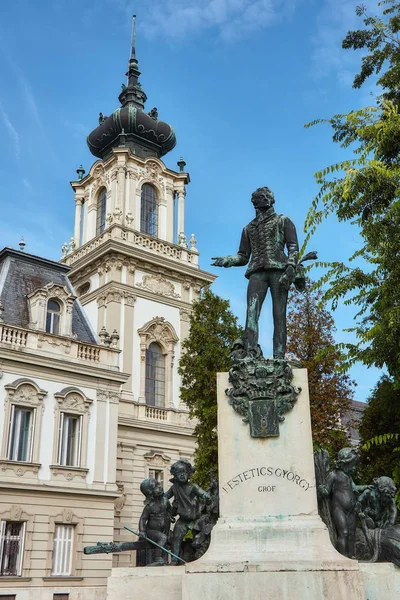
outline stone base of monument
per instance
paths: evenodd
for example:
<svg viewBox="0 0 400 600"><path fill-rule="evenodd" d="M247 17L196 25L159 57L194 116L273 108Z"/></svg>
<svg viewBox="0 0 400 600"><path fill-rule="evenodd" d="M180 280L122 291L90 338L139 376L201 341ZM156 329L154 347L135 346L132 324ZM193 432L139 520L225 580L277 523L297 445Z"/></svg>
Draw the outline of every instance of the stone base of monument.
<svg viewBox="0 0 400 600"><path fill-rule="evenodd" d="M393 600L400 597L400 570L390 563L359 563L359 573L342 571L281 571L257 572L250 565L244 572L222 573L185 573L185 567L150 567L114 568L107 587L107 600L145 600L159 594L166 600L287 600L291 599L302 600L336 600L340 599L381 600Z"/></svg>
<svg viewBox="0 0 400 600"><path fill-rule="evenodd" d="M385 589L400 589L400 572L390 565L362 565L339 554L332 546L327 529L318 515L309 406L307 372L303 369L295 369L293 383L303 390L283 423L279 423L279 436L266 438L251 438L249 427L229 404L225 391L229 386L227 373L218 374L218 417L220 517L212 532L211 546L202 558L183 567L152 567L125 569L114 569L108 584L107 600L141 600L157 593L165 600L283 600L294 598L301 600L333 600L339 598L350 600L391 600L398 595L378 595L379 580Z"/></svg>
<svg viewBox="0 0 400 600"><path fill-rule="evenodd" d="M108 580L107 587L107 600L148 600L153 597L160 596L164 600L181 600L182 596L182 581L185 570L185 566L177 566L175 567L143 567L121 568L113 568L111 576Z"/></svg>
<svg viewBox="0 0 400 600"><path fill-rule="evenodd" d="M196 597L192 589L207 598L268 598L287 598L289 589L299 598L333 598L344 597L348 600L364 599L363 581L357 561L348 559L337 552L330 542L328 531L318 514L313 455L307 376L306 369L295 369L293 384L302 389L297 401L279 428L279 436L261 439L251 437L249 428L227 402L225 391L229 386L227 374L218 374L218 409L220 518L213 530L210 548L201 559L187 565L183 583L183 598L188 600Z"/></svg>

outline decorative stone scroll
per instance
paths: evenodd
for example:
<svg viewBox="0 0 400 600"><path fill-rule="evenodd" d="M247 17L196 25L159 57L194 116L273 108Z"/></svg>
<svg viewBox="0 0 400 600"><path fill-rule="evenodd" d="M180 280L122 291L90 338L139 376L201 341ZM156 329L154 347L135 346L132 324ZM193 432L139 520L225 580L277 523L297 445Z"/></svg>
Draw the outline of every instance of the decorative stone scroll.
<svg viewBox="0 0 400 600"><path fill-rule="evenodd" d="M142 282L136 284L136 288L137 287L147 290L159 295L175 298L180 298L179 294L175 292L175 288L172 282L169 281L160 274L156 275L146 275L142 277Z"/></svg>

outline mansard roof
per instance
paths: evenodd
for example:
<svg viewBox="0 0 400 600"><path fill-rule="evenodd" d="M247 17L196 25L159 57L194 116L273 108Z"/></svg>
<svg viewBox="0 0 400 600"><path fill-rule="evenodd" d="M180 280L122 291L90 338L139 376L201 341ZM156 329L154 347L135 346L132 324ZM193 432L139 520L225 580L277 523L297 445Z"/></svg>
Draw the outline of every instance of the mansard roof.
<svg viewBox="0 0 400 600"><path fill-rule="evenodd" d="M77 296L67 276L70 267L50 260L6 247L0 251L0 297L3 307L2 317L5 324L23 328L29 328L29 319L28 296L40 288L53 284L64 287L74 296ZM72 310L72 333L78 341L96 344L97 340L91 328L88 320L78 300L74 300Z"/></svg>

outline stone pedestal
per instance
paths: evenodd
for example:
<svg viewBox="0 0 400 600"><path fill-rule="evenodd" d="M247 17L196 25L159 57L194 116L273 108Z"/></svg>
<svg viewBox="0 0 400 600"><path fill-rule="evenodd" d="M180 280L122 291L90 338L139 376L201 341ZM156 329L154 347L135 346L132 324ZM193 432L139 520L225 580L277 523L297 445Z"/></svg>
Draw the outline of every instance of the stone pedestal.
<svg viewBox="0 0 400 600"><path fill-rule="evenodd" d="M107 600L148 600L153 597L162 597L163 600L181 600L182 596L182 579L184 572L184 566L177 566L175 567L144 567L122 568L113 568L111 576L108 580L107 589Z"/></svg>
<svg viewBox="0 0 400 600"><path fill-rule="evenodd" d="M346 600L364 598L363 584L357 561L345 558L332 547L327 529L318 514L313 457L307 374L306 369L295 369L293 383L303 389L293 408L279 426L279 437L251 438L249 428L229 404L225 391L229 385L227 373L218 374L218 423L219 457L220 518L213 530L210 548L200 560L187 564L183 583L183 599L190 600L201 594L205 598L275 598L286 598L289 587L305 589L303 597L322 598L341 597L340 591L346 589ZM268 582L273 582L273 595L267 595L265 590L270 587ZM332 589L332 595L319 593L326 587ZM227 593L227 589L242 590L237 592Z"/></svg>
<svg viewBox="0 0 400 600"><path fill-rule="evenodd" d="M108 581L107 600L141 600L156 593L162 595L164 600L274 600L294 598L301 600L391 600L400 594L400 573L392 564L360 564L341 555L331 545L327 529L319 517L317 507L307 379L307 370L296 369L294 373L294 384L303 389L293 408L279 426L279 437L264 438L251 438L249 427L229 405L225 390L228 386L227 374L218 374L218 425L219 447L220 518L213 530L210 548L200 560L177 567L149 567L122 569L114 569Z"/></svg>

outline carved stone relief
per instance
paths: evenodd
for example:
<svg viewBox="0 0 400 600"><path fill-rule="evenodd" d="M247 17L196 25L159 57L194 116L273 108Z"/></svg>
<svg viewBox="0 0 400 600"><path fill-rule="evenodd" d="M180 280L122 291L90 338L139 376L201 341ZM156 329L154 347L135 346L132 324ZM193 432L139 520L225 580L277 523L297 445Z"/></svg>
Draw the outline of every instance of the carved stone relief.
<svg viewBox="0 0 400 600"><path fill-rule="evenodd" d="M136 284L136 287L142 288L152 292L159 295L175 298L180 298L180 295L176 293L174 285L160 274L156 275L146 275L142 277L142 282Z"/></svg>
<svg viewBox="0 0 400 600"><path fill-rule="evenodd" d="M125 504L126 500L126 495L124 492L124 484L120 481L115 482L120 493L119 497L115 499L114 504L115 514L118 516L123 508Z"/></svg>

